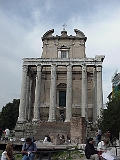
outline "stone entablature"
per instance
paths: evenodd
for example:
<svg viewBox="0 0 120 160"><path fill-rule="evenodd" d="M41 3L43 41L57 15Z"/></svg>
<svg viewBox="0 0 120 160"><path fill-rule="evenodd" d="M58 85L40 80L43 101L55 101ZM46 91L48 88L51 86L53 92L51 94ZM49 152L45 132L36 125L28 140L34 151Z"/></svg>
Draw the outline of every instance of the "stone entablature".
<svg viewBox="0 0 120 160"><path fill-rule="evenodd" d="M81 59L77 58L63 58L61 62L61 59L55 58L24 58L23 61L23 65L36 65L36 66L40 64L41 64L41 66L45 65L49 65L51 66L53 64L64 66L70 64L73 66L75 65L76 66L82 66L84 64L88 66L100 66L98 65L102 66L102 63L105 57L104 55L98 56L98 55L94 57L96 58L85 58Z"/></svg>

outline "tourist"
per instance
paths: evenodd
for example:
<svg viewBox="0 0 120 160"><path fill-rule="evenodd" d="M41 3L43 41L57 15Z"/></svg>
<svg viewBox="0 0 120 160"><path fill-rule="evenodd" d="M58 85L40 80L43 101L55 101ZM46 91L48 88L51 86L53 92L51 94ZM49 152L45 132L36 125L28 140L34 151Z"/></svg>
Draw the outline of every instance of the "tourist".
<svg viewBox="0 0 120 160"><path fill-rule="evenodd" d="M14 160L13 152L13 148L12 144L8 143L6 146L6 148L4 152L2 153L1 160Z"/></svg>
<svg viewBox="0 0 120 160"><path fill-rule="evenodd" d="M110 138L111 136L109 131L108 131L105 133L104 134L105 139L108 139L110 143Z"/></svg>
<svg viewBox="0 0 120 160"><path fill-rule="evenodd" d="M33 143L34 142L36 141L33 135L31 138Z"/></svg>
<svg viewBox="0 0 120 160"><path fill-rule="evenodd" d="M70 143L71 143L70 137L67 135L67 142Z"/></svg>
<svg viewBox="0 0 120 160"><path fill-rule="evenodd" d="M65 143L65 137L66 136L62 135L62 142Z"/></svg>
<svg viewBox="0 0 120 160"><path fill-rule="evenodd" d="M46 134L43 141L44 142L48 142L48 138Z"/></svg>
<svg viewBox="0 0 120 160"><path fill-rule="evenodd" d="M10 131L7 127L5 130L5 138L7 141L10 135Z"/></svg>
<svg viewBox="0 0 120 160"><path fill-rule="evenodd" d="M109 142L106 138L105 140L102 140L102 141L98 143L97 149L99 157L102 159L101 156L102 153L105 152L106 152L106 147L108 146Z"/></svg>
<svg viewBox="0 0 120 160"><path fill-rule="evenodd" d="M36 154L37 150L36 143L32 142L32 140L29 136L27 139L26 137L26 142L23 144L21 154L22 152L23 156L22 160L34 160L35 152Z"/></svg>
<svg viewBox="0 0 120 160"><path fill-rule="evenodd" d="M95 132L96 141L96 145L98 145L99 141L98 136L98 131Z"/></svg>
<svg viewBox="0 0 120 160"><path fill-rule="evenodd" d="M98 140L98 144L101 140L101 134L102 134L100 129L98 129L98 136L97 134Z"/></svg>
<svg viewBox="0 0 120 160"><path fill-rule="evenodd" d="M51 142L51 139L49 135L47 137L47 141L50 142Z"/></svg>
<svg viewBox="0 0 120 160"><path fill-rule="evenodd" d="M85 147L85 155L87 159L98 160L99 160L98 152L99 151L95 150L93 143L93 138L89 138L87 143Z"/></svg>
<svg viewBox="0 0 120 160"><path fill-rule="evenodd" d="M97 147L98 153L100 160L114 160L116 159L112 156L110 151L108 150L107 149L108 146L110 142L109 143L109 139L106 139L104 140L100 142L99 142Z"/></svg>

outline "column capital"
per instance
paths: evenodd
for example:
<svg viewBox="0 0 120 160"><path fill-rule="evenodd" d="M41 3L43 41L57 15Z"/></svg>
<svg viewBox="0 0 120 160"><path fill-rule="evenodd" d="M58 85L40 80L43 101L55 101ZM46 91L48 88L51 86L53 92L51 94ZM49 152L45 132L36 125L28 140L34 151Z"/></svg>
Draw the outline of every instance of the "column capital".
<svg viewBox="0 0 120 160"><path fill-rule="evenodd" d="M39 63L37 66L37 71L41 71L42 67Z"/></svg>
<svg viewBox="0 0 120 160"><path fill-rule="evenodd" d="M68 64L65 66L69 67L67 66L71 66L72 68L73 64Z"/></svg>
<svg viewBox="0 0 120 160"><path fill-rule="evenodd" d="M23 71L28 71L28 65L23 65L22 67Z"/></svg>
<svg viewBox="0 0 120 160"><path fill-rule="evenodd" d="M56 68L56 64L51 64L51 71L55 70L54 71L57 69Z"/></svg>
<svg viewBox="0 0 120 160"><path fill-rule="evenodd" d="M67 71L71 71L72 69L72 65L70 64L68 65L67 66Z"/></svg>
<svg viewBox="0 0 120 160"><path fill-rule="evenodd" d="M82 71L86 71L87 66L88 65L84 64L80 66L82 66Z"/></svg>
<svg viewBox="0 0 120 160"><path fill-rule="evenodd" d="M102 66L96 66L96 68L97 72L101 72L102 70Z"/></svg>
<svg viewBox="0 0 120 160"><path fill-rule="evenodd" d="M56 68L56 64L54 63L52 63L51 66L55 66Z"/></svg>

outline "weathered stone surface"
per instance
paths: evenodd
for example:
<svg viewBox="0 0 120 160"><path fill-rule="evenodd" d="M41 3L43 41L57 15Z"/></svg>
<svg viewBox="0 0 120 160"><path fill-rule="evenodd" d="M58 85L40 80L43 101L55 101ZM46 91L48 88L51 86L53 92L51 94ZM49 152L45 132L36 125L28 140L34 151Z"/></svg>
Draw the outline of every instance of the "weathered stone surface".
<svg viewBox="0 0 120 160"><path fill-rule="evenodd" d="M75 29L76 36L67 35L67 31L63 30L60 35L53 36L54 30L50 30L44 34L42 38L43 44L43 50L41 58L23 58L23 68L22 79L21 92L18 121L15 129L19 131L19 136L28 135L33 132L37 132L38 123L46 122L45 127L48 121L54 124L59 123L70 123L70 127L72 125L71 135L75 138L73 139L80 142L85 140L82 136L83 133L85 135L84 121L90 122L94 123L100 114L100 110L103 104L102 93L102 63L104 59L105 55L96 55L95 58L87 58L85 52L85 43L87 39L84 34L84 33L79 30ZM71 118L76 118L76 122L73 122L77 125L78 121L78 128L72 127L75 126L71 122ZM77 135L80 131L80 136L76 135L76 138L74 136L75 129L77 129Z"/></svg>

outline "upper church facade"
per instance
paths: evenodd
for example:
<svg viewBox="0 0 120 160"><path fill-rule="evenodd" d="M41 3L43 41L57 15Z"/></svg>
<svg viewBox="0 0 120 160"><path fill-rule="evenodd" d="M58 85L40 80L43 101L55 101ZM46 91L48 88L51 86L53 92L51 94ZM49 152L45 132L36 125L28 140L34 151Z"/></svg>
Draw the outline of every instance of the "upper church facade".
<svg viewBox="0 0 120 160"><path fill-rule="evenodd" d="M85 52L85 43L87 39L84 34L84 33L76 29L74 30L77 36L71 36L73 35L68 36L66 31L65 30L61 31L61 36L55 35L57 36L52 36L52 33L54 33L54 30L50 30L44 34L42 38L43 44L43 51L41 59L42 58L79 58L81 59L86 57Z"/></svg>
<svg viewBox="0 0 120 160"><path fill-rule="evenodd" d="M93 58L87 58L85 51L85 43L87 39L84 34L84 33L76 29L74 31L76 36L68 35L66 30L61 31L61 35L53 36L54 30L50 30L45 33L42 38L43 46L43 50L41 58L24 58L23 63L22 80L20 101L18 122L22 123L28 121L36 122L41 121L47 121L51 122L56 121L61 121L70 122L71 117L85 117L87 121L95 122L98 116L100 116L100 111L103 105L102 82L102 63L104 59L105 55L97 55Z"/></svg>

